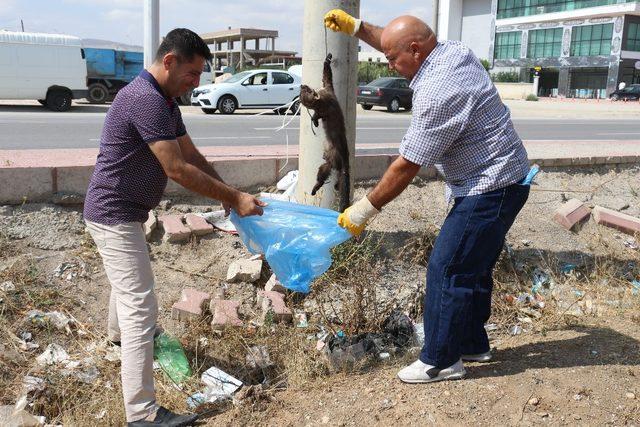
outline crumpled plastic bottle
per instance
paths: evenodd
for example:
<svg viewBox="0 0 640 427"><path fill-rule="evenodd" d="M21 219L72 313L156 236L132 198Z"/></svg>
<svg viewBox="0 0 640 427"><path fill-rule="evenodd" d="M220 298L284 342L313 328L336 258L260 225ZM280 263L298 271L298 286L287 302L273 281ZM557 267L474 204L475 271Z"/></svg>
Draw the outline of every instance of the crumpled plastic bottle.
<svg viewBox="0 0 640 427"><path fill-rule="evenodd" d="M175 338L165 333L163 333L154 339L154 357L165 373L175 384L180 384L192 375L191 369L183 348L179 341Z"/></svg>

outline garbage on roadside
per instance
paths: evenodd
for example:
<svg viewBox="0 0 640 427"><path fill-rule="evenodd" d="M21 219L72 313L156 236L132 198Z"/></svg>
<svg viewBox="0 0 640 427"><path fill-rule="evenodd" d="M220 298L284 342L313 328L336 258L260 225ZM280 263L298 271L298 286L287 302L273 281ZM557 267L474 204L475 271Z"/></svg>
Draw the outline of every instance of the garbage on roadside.
<svg viewBox="0 0 640 427"><path fill-rule="evenodd" d="M632 282L631 280L632 290L632 294L635 295L640 295L640 281L638 280L633 280Z"/></svg>
<svg viewBox="0 0 640 427"><path fill-rule="evenodd" d="M58 311L49 312L45 313L38 310L32 310L27 313L27 319L30 323L41 327L45 327L48 325L52 325L57 329L66 331L68 334L72 333L75 322L69 317Z"/></svg>
<svg viewBox="0 0 640 427"><path fill-rule="evenodd" d="M533 271L532 278L533 285L530 292L533 294L545 294L552 289L555 285L552 278L546 272L539 268L537 268Z"/></svg>
<svg viewBox="0 0 640 427"><path fill-rule="evenodd" d="M561 272L565 275L568 275L576 269L578 267L574 264L568 263L564 263L561 268Z"/></svg>
<svg viewBox="0 0 640 427"><path fill-rule="evenodd" d="M246 361L247 365L254 369L258 368L263 369L267 368L273 365L273 362L271 361L267 347L263 345L258 346L253 346L249 348L246 357Z"/></svg>
<svg viewBox="0 0 640 427"><path fill-rule="evenodd" d="M215 367L211 367L201 375L201 381L205 386L202 392L195 393L187 399L187 404L192 408L204 403L213 403L224 400L231 399L233 395L243 384L240 380Z"/></svg>
<svg viewBox="0 0 640 427"><path fill-rule="evenodd" d="M415 342L415 326L409 317L396 310L391 313L382 324L382 332L374 333L365 333L350 337L340 331L334 335L330 335L318 342L317 348L325 353L330 367L337 370L350 365L368 356L380 358L382 354L389 354L382 359L401 352Z"/></svg>
<svg viewBox="0 0 640 427"><path fill-rule="evenodd" d="M39 365L51 365L65 362L69 360L69 356L65 349L57 344L53 343L48 346L42 354L35 359Z"/></svg>
<svg viewBox="0 0 640 427"><path fill-rule="evenodd" d="M88 277L90 271L90 267L83 261L79 261L77 262L64 262L58 265L54 271L54 276L63 279L67 281L71 281L77 277Z"/></svg>
<svg viewBox="0 0 640 427"><path fill-rule="evenodd" d="M1 284L0 285L0 291L7 292L15 291L16 288L14 283L10 281L6 281Z"/></svg>
<svg viewBox="0 0 640 427"><path fill-rule="evenodd" d="M179 341L164 332L154 339L154 357L165 374L176 384L180 384L192 375L191 369L183 348Z"/></svg>
<svg viewBox="0 0 640 427"><path fill-rule="evenodd" d="M328 270L332 262L330 251L331 248L351 238L350 233L337 224L338 212L328 209L273 200L265 207L263 216L250 216L242 218L232 211L231 218L248 250L253 254L262 253L276 276L284 286L293 291L308 293L313 280Z"/></svg>
<svg viewBox="0 0 640 427"><path fill-rule="evenodd" d="M523 329L521 325L513 325L509 330L509 334L513 336L520 335L523 331Z"/></svg>

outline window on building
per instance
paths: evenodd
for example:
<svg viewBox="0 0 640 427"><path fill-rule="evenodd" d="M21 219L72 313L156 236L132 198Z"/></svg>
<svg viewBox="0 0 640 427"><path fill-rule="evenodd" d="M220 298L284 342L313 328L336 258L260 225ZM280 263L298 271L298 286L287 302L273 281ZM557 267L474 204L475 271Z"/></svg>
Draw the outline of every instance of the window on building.
<svg viewBox="0 0 640 427"><path fill-rule="evenodd" d="M528 37L527 58L545 58L557 56L560 56L562 40L562 28L553 28L551 29L546 29L530 31Z"/></svg>
<svg viewBox="0 0 640 427"><path fill-rule="evenodd" d="M638 1L636 0L498 0L498 5L497 18L500 19L515 17L557 12L592 7Z"/></svg>
<svg viewBox="0 0 640 427"><path fill-rule="evenodd" d="M495 59L509 59L520 58L521 38L522 33L518 31L519 32L512 32L496 33L494 56Z"/></svg>
<svg viewBox="0 0 640 427"><path fill-rule="evenodd" d="M640 51L640 23L630 23L628 27L626 47L626 50L633 51Z"/></svg>
<svg viewBox="0 0 640 427"><path fill-rule="evenodd" d="M608 55L611 53L611 43L613 28L613 24L602 24L600 25L593 25L573 27L570 54L572 56L585 56Z"/></svg>

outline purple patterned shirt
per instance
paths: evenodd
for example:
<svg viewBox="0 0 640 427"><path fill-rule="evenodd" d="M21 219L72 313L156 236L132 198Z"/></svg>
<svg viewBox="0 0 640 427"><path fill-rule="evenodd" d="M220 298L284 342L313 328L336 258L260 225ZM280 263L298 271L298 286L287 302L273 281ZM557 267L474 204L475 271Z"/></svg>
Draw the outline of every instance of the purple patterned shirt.
<svg viewBox="0 0 640 427"><path fill-rule="evenodd" d="M165 98L155 78L144 69L133 81L119 91L107 114L101 137L100 148L94 172L88 188L84 206L84 219L101 224L111 225L133 222L144 222L148 217L148 211L154 208L160 201L167 183L167 177L160 163L147 144L161 140L173 140L187 133L176 100Z"/></svg>

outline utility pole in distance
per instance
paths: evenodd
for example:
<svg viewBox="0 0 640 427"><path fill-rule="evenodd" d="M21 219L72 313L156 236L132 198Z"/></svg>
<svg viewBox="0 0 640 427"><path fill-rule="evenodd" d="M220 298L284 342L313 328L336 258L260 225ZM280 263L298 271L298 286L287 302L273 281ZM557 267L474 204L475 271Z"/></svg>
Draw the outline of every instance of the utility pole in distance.
<svg viewBox="0 0 640 427"><path fill-rule="evenodd" d="M327 53L332 53L333 83L336 95L344 114L349 152L350 175L353 184L354 175L355 149L356 99L357 77L357 53L358 39L341 33L336 33L324 27L323 19L326 12L335 8L340 8L355 17L359 17L360 0L305 0L303 27L303 83L314 89L321 88L323 64ZM301 203L329 208L333 207L335 198L335 172L331 174L331 178L317 193L315 197L310 194L315 183L318 167L324 162L323 154L326 137L322 125L314 131L305 107L302 106L300 118L299 177L296 190L296 200Z"/></svg>
<svg viewBox="0 0 640 427"><path fill-rule="evenodd" d="M143 55L144 59L144 68L148 68L153 63L155 54L159 45L159 0L144 0L144 40L143 47L144 51Z"/></svg>

